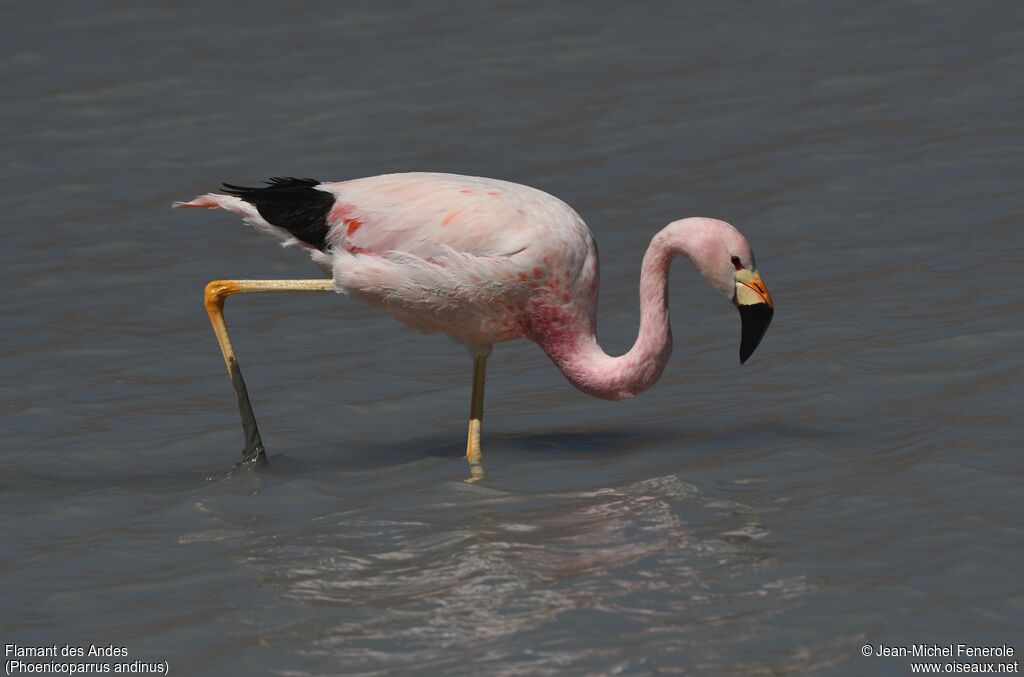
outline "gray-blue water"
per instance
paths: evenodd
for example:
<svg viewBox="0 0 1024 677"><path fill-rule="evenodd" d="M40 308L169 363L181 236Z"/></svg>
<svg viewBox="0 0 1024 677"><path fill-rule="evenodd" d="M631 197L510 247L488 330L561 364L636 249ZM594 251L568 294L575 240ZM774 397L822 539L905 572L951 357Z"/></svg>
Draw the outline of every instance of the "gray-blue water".
<svg viewBox="0 0 1024 677"><path fill-rule="evenodd" d="M335 674L570 675L678 673L707 675L910 674L910 658L862 657L861 645L967 644L1024 647L1022 392L1024 6L1016 2L514 3L6 3L0 52L3 331L0 335L0 590L1 643L125 646L129 660L167 661L173 674ZM675 353L659 386L631 402L599 402L573 390L533 343L500 345L489 362L484 481L467 485L464 449L471 369L465 350L444 337L416 335L375 311L334 295L235 297L227 315L271 460L270 473L226 476L242 445L233 395L201 302L202 285L213 278L304 278L318 273L300 252L281 249L222 212L171 212L169 204L230 182L252 184L275 174L335 180L410 169L475 174L528 183L565 199L591 224L603 256L599 332L608 350L624 351L636 336L638 264L651 235L668 222L691 214L725 218L747 233L777 307L774 324L750 363L738 365L739 317L682 261L671 282Z"/></svg>

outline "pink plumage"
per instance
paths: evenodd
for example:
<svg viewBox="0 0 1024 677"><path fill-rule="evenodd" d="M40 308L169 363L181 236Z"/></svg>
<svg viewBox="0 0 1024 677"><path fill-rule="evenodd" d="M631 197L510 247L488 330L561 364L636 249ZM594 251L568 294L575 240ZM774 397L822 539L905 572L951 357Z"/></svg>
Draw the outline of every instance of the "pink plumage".
<svg viewBox="0 0 1024 677"><path fill-rule="evenodd" d="M468 346L474 355L488 355L493 345L521 337L536 342L575 387L593 396L609 399L630 398L655 384L669 358L672 344L667 305L668 264L677 253L689 258L711 285L742 309L752 304L768 305L769 315L749 332L754 350L770 320L771 299L762 285L747 241L732 225L713 219L693 218L672 222L655 236L643 260L640 288L641 322L636 344L623 356L610 357L599 346L595 335L599 271L597 252L592 234L577 213L562 201L535 188L493 179L433 173L406 173L319 184L309 179L302 185L329 194L321 239L300 240L286 224L269 222L258 200L233 195L207 194L177 206L220 208L239 214L259 231L306 250L333 278L336 289L384 311L416 330L445 333ZM744 344L750 343L744 326Z"/></svg>

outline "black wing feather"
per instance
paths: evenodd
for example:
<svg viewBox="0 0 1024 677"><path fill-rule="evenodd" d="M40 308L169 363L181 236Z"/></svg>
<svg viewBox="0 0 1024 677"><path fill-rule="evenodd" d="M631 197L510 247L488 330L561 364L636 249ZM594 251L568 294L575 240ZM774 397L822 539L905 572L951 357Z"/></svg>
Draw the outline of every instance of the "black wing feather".
<svg viewBox="0 0 1024 677"><path fill-rule="evenodd" d="M264 187L251 187L223 184L224 193L238 197L253 205L267 222L288 231L298 239L321 250L329 229L327 218L334 203L333 194L314 188L322 182L309 178L272 177Z"/></svg>

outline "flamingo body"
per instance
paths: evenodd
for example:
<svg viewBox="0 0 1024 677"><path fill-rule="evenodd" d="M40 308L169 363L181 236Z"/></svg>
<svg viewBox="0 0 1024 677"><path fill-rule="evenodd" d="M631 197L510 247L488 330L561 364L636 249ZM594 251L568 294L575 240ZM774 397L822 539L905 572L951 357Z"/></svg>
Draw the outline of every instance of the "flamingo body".
<svg viewBox="0 0 1024 677"><path fill-rule="evenodd" d="M409 326L425 332L444 332L476 350L490 351L488 346L518 338L537 339L534 329L539 313L556 311L584 329L595 315L599 262L591 233L577 213L559 199L533 188L498 180L441 174L421 173L381 176L323 185L321 189L331 191L336 201L328 219L331 226L327 241L331 253L330 268L338 288L379 307Z"/></svg>

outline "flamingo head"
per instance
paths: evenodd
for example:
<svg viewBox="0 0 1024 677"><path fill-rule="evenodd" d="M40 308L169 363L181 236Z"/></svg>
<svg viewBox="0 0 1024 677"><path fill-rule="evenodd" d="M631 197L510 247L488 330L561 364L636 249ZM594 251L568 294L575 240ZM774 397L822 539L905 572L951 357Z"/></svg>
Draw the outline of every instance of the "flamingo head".
<svg viewBox="0 0 1024 677"><path fill-rule="evenodd" d="M745 362L759 345L771 322L774 311L773 301L757 269L753 253L745 237L733 225L715 219L701 218L689 218L672 223L669 230L673 233L677 249L690 258L709 284L729 299L739 311L742 324L741 341L739 355L741 363Z"/></svg>

